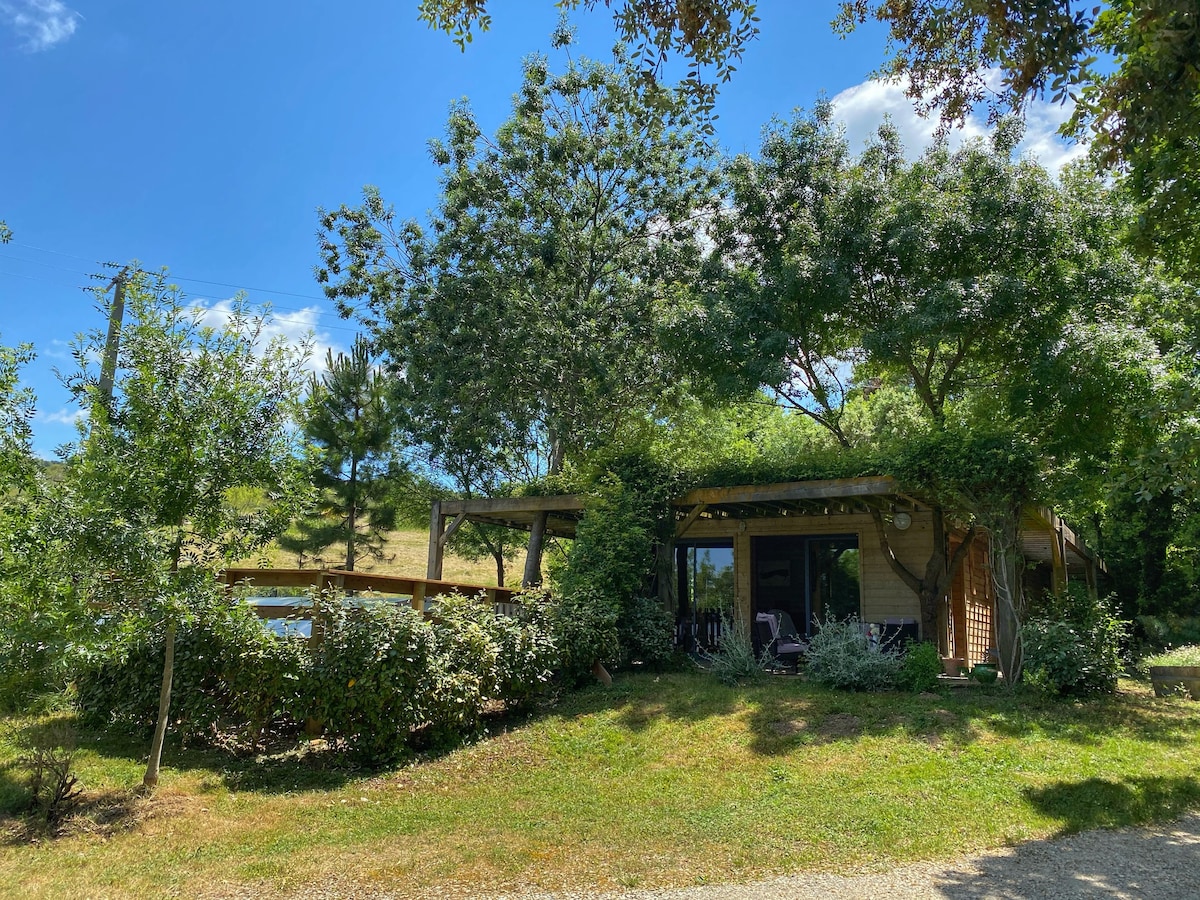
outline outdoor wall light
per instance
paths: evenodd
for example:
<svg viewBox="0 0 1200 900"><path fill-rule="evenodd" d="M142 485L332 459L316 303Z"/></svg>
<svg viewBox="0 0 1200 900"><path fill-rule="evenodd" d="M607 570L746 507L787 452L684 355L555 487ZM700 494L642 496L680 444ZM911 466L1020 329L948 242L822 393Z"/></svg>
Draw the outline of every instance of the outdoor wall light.
<svg viewBox="0 0 1200 900"><path fill-rule="evenodd" d="M899 511L893 514L892 523L897 530L905 530L909 528L912 522L911 514L903 511Z"/></svg>

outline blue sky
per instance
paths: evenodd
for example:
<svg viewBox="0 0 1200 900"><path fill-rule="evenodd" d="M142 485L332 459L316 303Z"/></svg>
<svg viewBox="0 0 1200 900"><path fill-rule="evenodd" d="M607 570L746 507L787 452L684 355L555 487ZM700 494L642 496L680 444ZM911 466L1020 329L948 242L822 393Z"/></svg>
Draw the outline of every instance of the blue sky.
<svg viewBox="0 0 1200 900"><path fill-rule="evenodd" d="M14 243L0 247L0 343L33 342L39 358L24 371L39 397L34 449L43 457L74 436L67 396L52 371L71 367L67 347L75 334L102 324L92 297L80 290L105 261L166 267L195 303L216 306L244 287L255 302L272 302L285 335L315 331L319 347L346 348L353 339L354 323L338 319L314 282L316 208L357 203L363 184L377 184L402 215L420 217L437 202L437 171L426 154L426 141L441 134L450 102L466 96L489 131L503 121L520 78L520 58L546 49L557 16L552 0L493 0L494 29L478 36L465 53L416 19L416 0L369 0L337 4L213 0L200 4L70 0L0 0L0 215L14 231ZM884 35L873 27L841 40L828 27L837 3L761 0L761 36L748 50L732 82L721 88L716 139L728 152L754 152L763 123L825 95L833 100L853 142L861 142L885 113L892 113L913 150L925 142L932 127L914 118L898 89L867 80L883 58ZM1032 111L1027 146L1050 166L1076 153L1049 134L1065 112L1040 106ZM606 58L615 35L608 14L577 15L581 54ZM982 132L982 122L970 122L966 133Z"/></svg>

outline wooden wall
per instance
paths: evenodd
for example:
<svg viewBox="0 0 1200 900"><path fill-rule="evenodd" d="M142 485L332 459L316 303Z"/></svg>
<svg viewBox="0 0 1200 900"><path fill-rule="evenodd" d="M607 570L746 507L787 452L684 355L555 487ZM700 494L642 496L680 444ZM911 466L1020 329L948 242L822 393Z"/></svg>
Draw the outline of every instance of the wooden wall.
<svg viewBox="0 0 1200 900"><path fill-rule="evenodd" d="M745 621L749 621L751 609L751 537L762 535L818 535L857 534L860 551L861 617L863 621L881 621L888 617L907 617L920 619L918 598L893 572L882 552L873 521L868 514L858 514L798 515L774 518L730 519L696 519L679 541L725 538L733 538L737 612ZM929 555L932 539L931 514L925 512L913 514L912 526L902 532L888 524L888 537L896 556L917 574L922 574Z"/></svg>

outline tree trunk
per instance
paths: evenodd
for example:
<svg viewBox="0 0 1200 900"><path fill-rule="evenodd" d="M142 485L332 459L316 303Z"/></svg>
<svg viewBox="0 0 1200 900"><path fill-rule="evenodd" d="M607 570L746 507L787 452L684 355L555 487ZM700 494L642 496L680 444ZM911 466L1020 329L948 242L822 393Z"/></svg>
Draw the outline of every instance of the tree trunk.
<svg viewBox="0 0 1200 900"><path fill-rule="evenodd" d="M1023 592L1021 582L1018 528L1014 522L992 528L989 550L990 562L996 597L995 628L997 639L997 652L1000 670L1010 688L1020 681L1023 670L1023 645L1020 630L1023 608Z"/></svg>
<svg viewBox="0 0 1200 900"><path fill-rule="evenodd" d="M531 527L522 584L526 588L536 587L542 584L541 563L548 515L545 511L536 514ZM550 455L548 469L548 475L557 475L561 473L564 459L564 449L554 430L550 429Z"/></svg>
<svg viewBox="0 0 1200 900"><path fill-rule="evenodd" d="M357 459L352 458L349 478L350 494L350 502L347 512L347 519L348 531L347 535L345 567L347 571L353 571L356 563L357 500Z"/></svg>
<svg viewBox="0 0 1200 900"><path fill-rule="evenodd" d="M545 511L536 514L531 527L522 584L523 588L531 588L539 586L542 582L541 567L541 561L548 515Z"/></svg>
<svg viewBox="0 0 1200 900"><path fill-rule="evenodd" d="M174 654L176 631L176 624L172 621L166 629L164 664L160 689L158 717L148 761L147 769L143 779L143 785L146 790L153 790L158 783L161 758L169 714L173 676Z"/></svg>
<svg viewBox="0 0 1200 900"><path fill-rule="evenodd" d="M505 587L505 560L501 544L501 550L497 551L493 551L493 555L496 566L497 580L497 587Z"/></svg>
<svg viewBox="0 0 1200 900"><path fill-rule="evenodd" d="M944 512L939 506L932 509L933 546L922 577L915 576L896 556L888 538L882 513L872 507L871 512L882 553L896 575L917 595L919 602L922 640L932 642L937 641L940 604L974 540L977 532L974 526L969 529L951 557L947 561Z"/></svg>

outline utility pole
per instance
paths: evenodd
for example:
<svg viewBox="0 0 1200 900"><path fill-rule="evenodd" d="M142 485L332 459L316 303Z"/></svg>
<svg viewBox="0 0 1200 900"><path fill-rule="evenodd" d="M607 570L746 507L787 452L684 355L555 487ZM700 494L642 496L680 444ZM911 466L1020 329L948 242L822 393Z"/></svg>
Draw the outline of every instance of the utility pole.
<svg viewBox="0 0 1200 900"><path fill-rule="evenodd" d="M99 383L100 400L106 409L111 405L119 345L120 331L123 323L125 282L128 272L128 265L115 276L109 287L115 289L111 308Z"/></svg>

